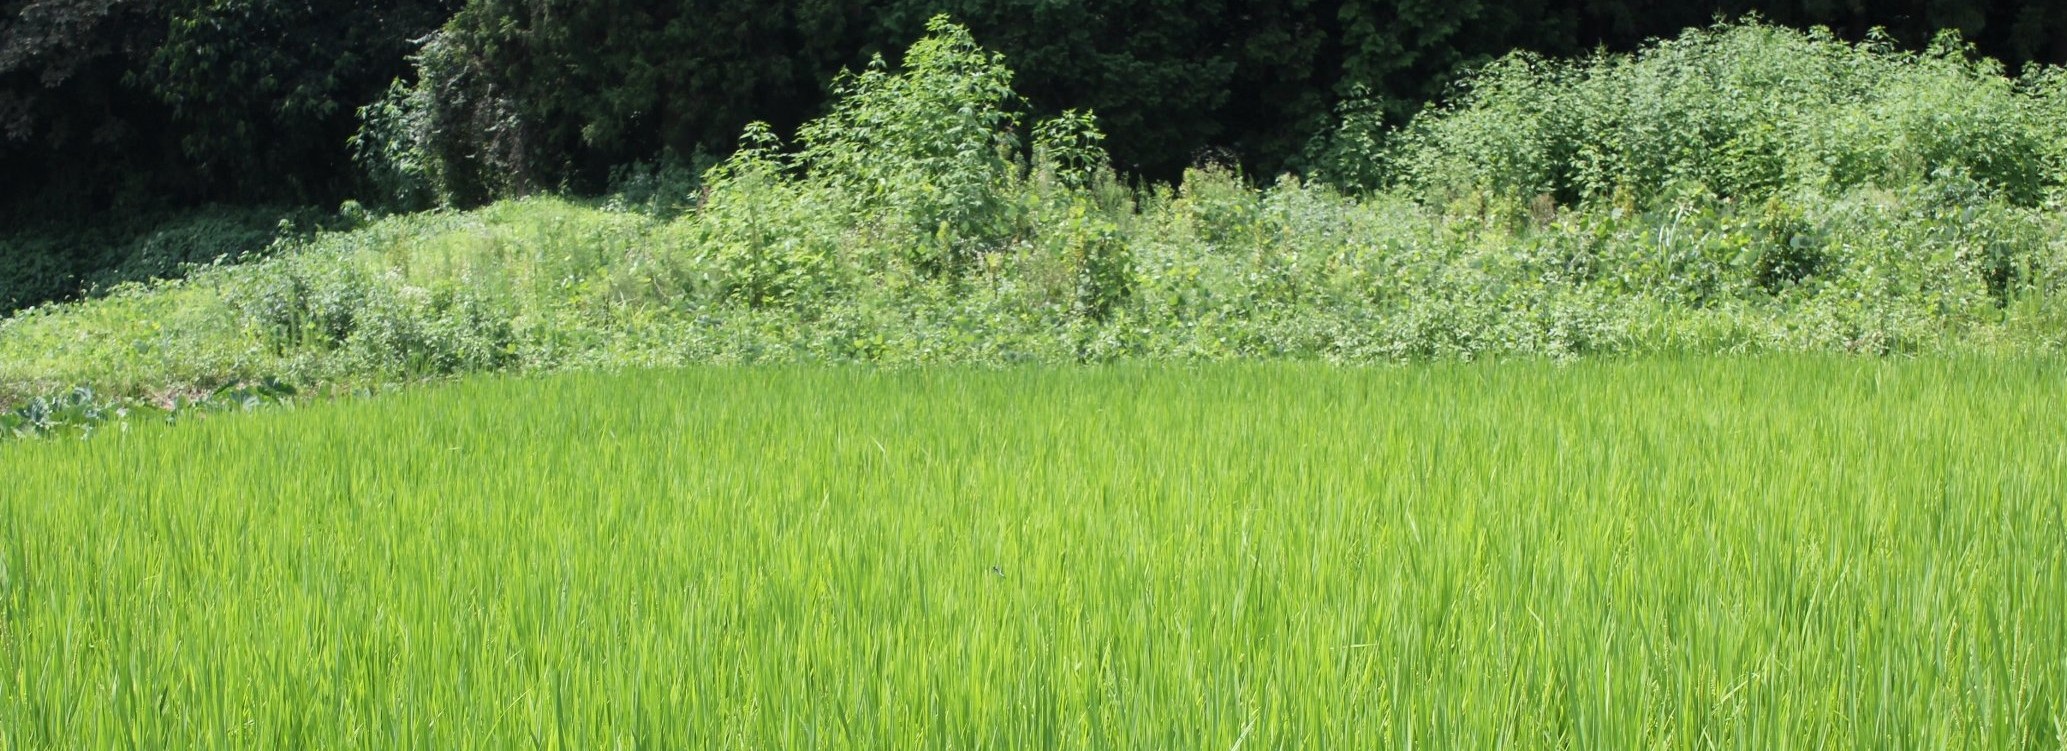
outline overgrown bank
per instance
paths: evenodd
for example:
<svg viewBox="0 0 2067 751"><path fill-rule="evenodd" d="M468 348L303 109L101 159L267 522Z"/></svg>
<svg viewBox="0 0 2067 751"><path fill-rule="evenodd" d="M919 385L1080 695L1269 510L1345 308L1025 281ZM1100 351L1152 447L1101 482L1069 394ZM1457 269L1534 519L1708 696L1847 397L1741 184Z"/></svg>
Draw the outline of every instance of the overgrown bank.
<svg viewBox="0 0 2067 751"><path fill-rule="evenodd" d="M1366 166L1361 194L1286 178L1259 190L1228 169L1193 169L1179 187L1122 185L1106 165L1095 120L1085 114L1025 123L1003 61L941 21L898 70L877 66L840 83L841 103L787 146L756 128L696 195L594 205L531 198L474 211L415 214L297 242L259 263L201 269L183 281L125 288L101 300L35 310L0 323L0 399L82 384L124 395L271 378L293 383L389 381L438 374L723 362L982 363L1296 358L1340 361L1758 351L2059 353L2067 338L2067 212L2062 209L2064 79L2046 70L2015 80L1953 48L1921 56L1749 24L1701 31L1639 57L1605 58L1553 68L1521 57L1488 69L1461 106L1430 112L1404 131L1343 130L1335 163ZM1633 112L1606 125L1586 118Z"/></svg>

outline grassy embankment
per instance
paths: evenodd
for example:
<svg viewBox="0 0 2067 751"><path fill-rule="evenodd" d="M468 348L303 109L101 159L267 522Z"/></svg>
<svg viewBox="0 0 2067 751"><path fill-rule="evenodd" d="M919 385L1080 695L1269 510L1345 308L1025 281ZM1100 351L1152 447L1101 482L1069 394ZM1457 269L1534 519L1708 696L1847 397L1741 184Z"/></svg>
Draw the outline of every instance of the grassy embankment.
<svg viewBox="0 0 2067 751"><path fill-rule="evenodd" d="M1124 186L1107 167L1090 117L1021 123L1004 64L944 24L895 70L875 69L844 82L835 108L784 147L761 128L692 195L584 206L547 198L396 218L283 246L261 263L201 269L187 278L0 320L0 406L85 384L108 396L199 393L236 381L357 387L459 373L729 363L979 364L1302 359L1339 362L1757 352L2053 354L2067 345L2067 74L2043 68L2016 79L1951 45L1923 55L1754 24L1695 31L1636 55L1561 62L1518 56L1486 68L1450 104L1390 130L1351 110L1319 160L1321 176L1354 192L1288 179L1260 189L1223 170L1197 169L1178 186Z"/></svg>

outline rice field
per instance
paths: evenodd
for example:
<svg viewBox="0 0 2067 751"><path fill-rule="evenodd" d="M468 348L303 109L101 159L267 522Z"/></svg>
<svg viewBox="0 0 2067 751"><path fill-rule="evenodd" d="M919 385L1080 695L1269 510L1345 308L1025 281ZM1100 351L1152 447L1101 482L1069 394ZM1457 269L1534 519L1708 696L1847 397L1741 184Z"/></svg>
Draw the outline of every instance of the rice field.
<svg viewBox="0 0 2067 751"><path fill-rule="evenodd" d="M1777 358L1632 362L1459 364L1363 369L1302 365L998 370L722 369L474 380L375 399L0 445L0 749L452 749L2062 748L2067 740L2067 362Z"/></svg>

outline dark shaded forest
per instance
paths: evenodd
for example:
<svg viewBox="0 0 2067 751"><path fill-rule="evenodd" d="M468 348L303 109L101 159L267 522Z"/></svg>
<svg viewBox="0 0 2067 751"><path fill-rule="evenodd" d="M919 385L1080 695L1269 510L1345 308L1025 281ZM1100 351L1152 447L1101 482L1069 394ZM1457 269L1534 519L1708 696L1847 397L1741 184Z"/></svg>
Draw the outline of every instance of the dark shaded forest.
<svg viewBox="0 0 2067 751"><path fill-rule="evenodd" d="M1897 41L1920 47L1940 29L1957 29L1986 53L2014 65L2067 58L2067 5L2041 0L1864 2L1860 0L1661 2L1650 0L1388 1L1320 0L1156 0L1040 2L1001 0L754 0L310 0L9 0L0 6L0 136L6 202L40 213L227 202L333 203L364 188L351 159L359 108L379 101L394 81L427 81L439 95L439 139L458 152L494 162L508 184L482 188L600 190L613 167L640 160L722 153L749 120L790 127L819 110L833 75L915 40L929 15L948 12L1016 64L1019 89L1038 110L1094 109L1111 135L1109 147L1122 168L1166 177L1199 159L1235 160L1259 173L1291 168L1344 94L1363 86L1403 116L1440 93L1458 71L1518 48L1561 56L1600 47L1621 49L1726 15L1754 12L1787 25L1827 24L1847 38L1884 26Z"/></svg>

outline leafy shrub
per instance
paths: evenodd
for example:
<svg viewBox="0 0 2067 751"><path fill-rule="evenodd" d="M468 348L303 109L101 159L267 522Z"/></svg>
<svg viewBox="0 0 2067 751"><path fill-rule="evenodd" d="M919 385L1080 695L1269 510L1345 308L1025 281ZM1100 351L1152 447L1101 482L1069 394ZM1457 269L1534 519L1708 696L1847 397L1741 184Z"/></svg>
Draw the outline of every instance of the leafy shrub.
<svg viewBox="0 0 2067 751"><path fill-rule="evenodd" d="M914 44L906 54L902 71L893 73L879 56L860 74L842 75L833 86L837 98L828 114L803 126L798 133L803 146L798 162L809 179L851 202L848 209L861 215L895 217L907 238L914 266L939 276L964 270L977 253L997 248L1019 229L1017 207L1006 199L1017 176L1020 142L1011 73L1000 56L981 49L965 29L937 16L927 26L931 35Z"/></svg>
<svg viewBox="0 0 2067 751"><path fill-rule="evenodd" d="M1081 198L1044 215L1040 245L1032 250L1030 260L1015 271L1026 276L1037 289L1036 298L1046 309L1097 322L1107 322L1127 303L1133 292L1135 271L1130 241L1118 224L1098 210L1090 201Z"/></svg>
<svg viewBox="0 0 2067 751"><path fill-rule="evenodd" d="M827 218L845 209L823 199L825 193L791 184L786 178L786 160L775 137L763 127L751 126L738 153L705 176L710 196L688 231L694 252L710 268L719 301L753 308L784 307L803 309L840 291L830 272L839 261L839 234L824 227Z"/></svg>
<svg viewBox="0 0 2067 751"><path fill-rule="evenodd" d="M477 285L462 277L427 288L398 284L377 287L378 293L371 295L346 343L348 358L372 373L411 376L434 375L497 370L515 361L513 309L487 285Z"/></svg>
<svg viewBox="0 0 2067 751"><path fill-rule="evenodd" d="M1172 208L1187 221L1187 229L1208 249L1229 249L1253 246L1264 231L1262 196L1250 187L1239 172L1220 166L1210 165L1187 170Z"/></svg>
<svg viewBox="0 0 2067 751"><path fill-rule="evenodd" d="M1388 131L1381 122L1351 109L1324 160L1324 174L1353 189L1397 186L1438 202L1482 195L1520 205L1545 194L1566 205L1594 200L1649 207L1691 190L1754 203L1794 190L1840 191L1869 186L1900 190L1941 179L1969 179L2021 206L2036 206L2067 180L2059 159L2058 74L2039 68L2022 80L2007 78L2000 63L1978 56L1954 35L1941 36L1927 53L1900 52L1884 35L1847 45L1822 30L1801 32L1753 21L1694 30L1638 53L1557 62L1518 52L1468 76L1451 105L1426 111L1404 128Z"/></svg>
<svg viewBox="0 0 2067 751"><path fill-rule="evenodd" d="M432 109L431 92L421 86L410 86L397 79L379 100L360 108L357 113L361 125L349 141L355 162L368 185L368 191L362 194L377 205L399 211L424 210L441 200L435 185L438 166L431 157L431 127L428 121Z"/></svg>
<svg viewBox="0 0 2067 751"><path fill-rule="evenodd" d="M85 275L86 288L90 290L125 282L177 277L186 267L219 262L233 262L259 256L279 238L298 234L294 215L280 219L265 211L230 211L192 214L158 227L137 239L111 267ZM301 212L302 222L319 221L306 212Z"/></svg>
<svg viewBox="0 0 2067 751"><path fill-rule="evenodd" d="M1033 156L1036 169L1068 188L1075 189L1090 188L1099 178L1111 172L1110 161L1103 147L1106 138L1092 113L1069 110L1054 118L1042 121L1035 126Z"/></svg>
<svg viewBox="0 0 2067 751"><path fill-rule="evenodd" d="M78 290L76 265L71 253L63 248L59 239L52 236L15 236L0 238L0 257L7 258L9 262L0 266L0 311L11 311L61 298Z"/></svg>
<svg viewBox="0 0 2067 751"><path fill-rule="evenodd" d="M232 302L264 343L276 353L305 347L331 351L341 346L356 332L374 282L363 269L324 256L292 256L247 275Z"/></svg>
<svg viewBox="0 0 2067 751"><path fill-rule="evenodd" d="M520 104L507 89L497 86L493 61L466 46L453 29L464 19L454 19L445 29L426 37L414 58L417 78L412 85L396 80L381 98L359 110L360 127L351 140L354 156L381 204L407 209L431 203L464 207L482 205L496 198L523 195L539 188L543 143Z"/></svg>
<svg viewBox="0 0 2067 751"><path fill-rule="evenodd" d="M716 164L712 158L700 152L685 159L670 152L654 160L633 162L612 169L609 184L610 200L618 205L637 208L663 218L672 218L696 207L701 195L703 186L703 173Z"/></svg>

